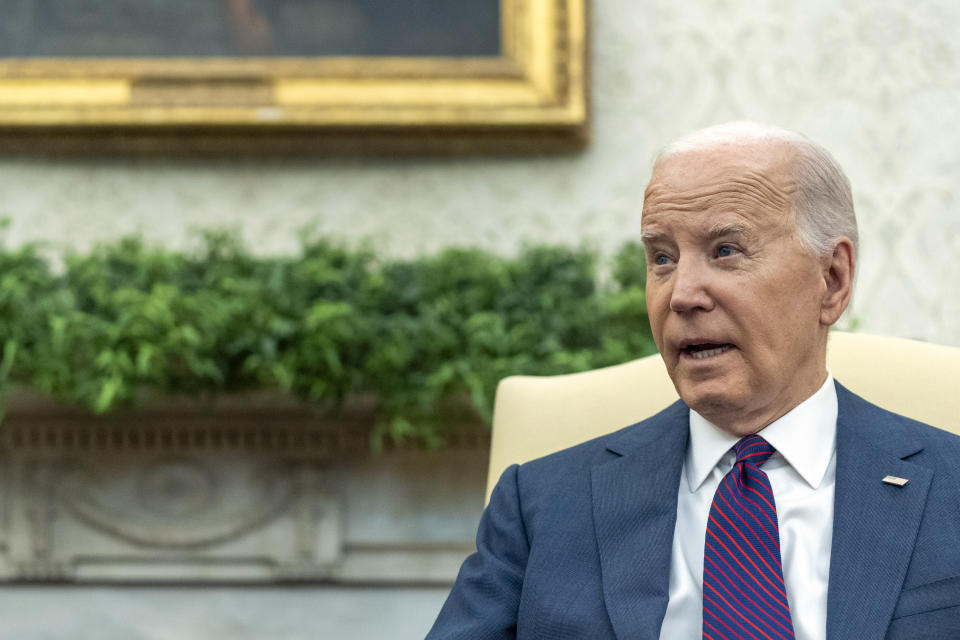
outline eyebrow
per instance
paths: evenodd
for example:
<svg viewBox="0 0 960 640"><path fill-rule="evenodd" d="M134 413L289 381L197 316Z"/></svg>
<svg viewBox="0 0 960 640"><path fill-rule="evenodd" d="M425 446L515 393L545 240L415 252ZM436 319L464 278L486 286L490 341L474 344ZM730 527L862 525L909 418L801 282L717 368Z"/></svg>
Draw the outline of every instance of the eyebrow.
<svg viewBox="0 0 960 640"><path fill-rule="evenodd" d="M643 243L647 244L656 241L665 237L665 234L646 231L641 233L641 239Z"/></svg>
<svg viewBox="0 0 960 640"><path fill-rule="evenodd" d="M720 223L715 225L708 230L707 235L710 239L715 239L732 235L745 235L748 233L747 229L744 225L737 223Z"/></svg>
<svg viewBox="0 0 960 640"><path fill-rule="evenodd" d="M711 227L707 232L707 238L712 240L733 235L750 235L747 227L738 223L719 223ZM641 241L645 244L650 244L662 240L668 236L668 234L657 232L646 231L641 233Z"/></svg>

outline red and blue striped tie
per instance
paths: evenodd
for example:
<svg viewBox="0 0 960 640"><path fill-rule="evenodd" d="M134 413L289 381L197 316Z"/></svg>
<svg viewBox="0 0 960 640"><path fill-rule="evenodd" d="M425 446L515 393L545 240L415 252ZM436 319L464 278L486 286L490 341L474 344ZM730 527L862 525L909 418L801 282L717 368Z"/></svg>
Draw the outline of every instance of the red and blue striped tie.
<svg viewBox="0 0 960 640"><path fill-rule="evenodd" d="M768 477L760 468L775 451L761 436L751 435L740 440L734 447L737 458L734 467L720 482L711 506L706 531L703 583L703 639L708 640L788 640L795 637L783 577L776 506Z"/></svg>

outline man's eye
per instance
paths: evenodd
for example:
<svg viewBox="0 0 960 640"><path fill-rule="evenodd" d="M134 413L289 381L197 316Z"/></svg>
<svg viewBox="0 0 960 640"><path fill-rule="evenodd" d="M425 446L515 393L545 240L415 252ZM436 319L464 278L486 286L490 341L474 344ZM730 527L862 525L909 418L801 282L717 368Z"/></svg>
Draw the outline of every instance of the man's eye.
<svg viewBox="0 0 960 640"><path fill-rule="evenodd" d="M717 257L729 257L733 255L736 251L732 246L728 245L721 245L717 250Z"/></svg>
<svg viewBox="0 0 960 640"><path fill-rule="evenodd" d="M669 260L666 255L660 254L655 256L654 261L655 265L662 266L668 264Z"/></svg>

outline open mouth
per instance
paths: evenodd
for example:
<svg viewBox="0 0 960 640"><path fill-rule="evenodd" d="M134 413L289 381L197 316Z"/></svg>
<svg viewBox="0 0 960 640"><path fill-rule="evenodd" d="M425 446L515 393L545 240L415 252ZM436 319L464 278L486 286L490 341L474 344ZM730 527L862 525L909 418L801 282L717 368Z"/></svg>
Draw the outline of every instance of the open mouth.
<svg viewBox="0 0 960 640"><path fill-rule="evenodd" d="M691 344L681 349L681 352L695 359L704 359L720 355L734 348L733 344L725 343L721 344L717 343L698 343Z"/></svg>

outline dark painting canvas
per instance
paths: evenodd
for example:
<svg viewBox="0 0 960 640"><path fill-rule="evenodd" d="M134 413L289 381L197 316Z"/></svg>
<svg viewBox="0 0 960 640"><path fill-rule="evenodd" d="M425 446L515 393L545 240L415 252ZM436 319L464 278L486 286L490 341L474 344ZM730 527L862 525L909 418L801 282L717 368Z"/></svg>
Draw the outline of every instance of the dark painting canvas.
<svg viewBox="0 0 960 640"><path fill-rule="evenodd" d="M0 58L68 57L73 58L258 57L371 56L500 56L500 12L498 0L0 0Z"/></svg>

